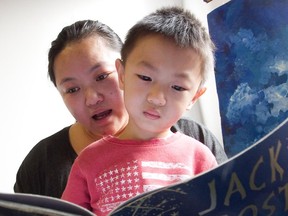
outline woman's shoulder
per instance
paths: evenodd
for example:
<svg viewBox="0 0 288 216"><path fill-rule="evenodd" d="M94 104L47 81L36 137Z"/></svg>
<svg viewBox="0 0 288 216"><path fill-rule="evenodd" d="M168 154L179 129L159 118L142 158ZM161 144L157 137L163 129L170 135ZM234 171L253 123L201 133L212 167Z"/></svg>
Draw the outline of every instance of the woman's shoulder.
<svg viewBox="0 0 288 216"><path fill-rule="evenodd" d="M30 158L29 157L34 159L38 157L43 159L43 155L45 155L48 157L52 156L52 154L60 154L67 153L73 151L73 149L70 143L69 136L69 130L70 126L67 126L59 131L39 141L31 150L26 157Z"/></svg>
<svg viewBox="0 0 288 216"><path fill-rule="evenodd" d="M69 130L71 126L68 126L51 135L45 138L40 141L39 141L37 145L39 144L45 145L43 144L47 145L50 145L56 142L57 142L57 143L62 141L65 142L69 141Z"/></svg>
<svg viewBox="0 0 288 216"><path fill-rule="evenodd" d="M202 143L208 147L216 157L219 164L222 163L228 159L224 149L216 137L208 128L201 124L191 119L186 118L182 118L170 129L174 132L179 131L189 136L194 138Z"/></svg>

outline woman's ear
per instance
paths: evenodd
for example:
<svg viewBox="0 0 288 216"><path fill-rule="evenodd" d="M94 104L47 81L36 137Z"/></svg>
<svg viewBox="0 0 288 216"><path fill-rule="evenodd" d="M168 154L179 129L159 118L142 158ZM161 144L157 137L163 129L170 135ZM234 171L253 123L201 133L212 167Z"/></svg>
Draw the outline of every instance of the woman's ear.
<svg viewBox="0 0 288 216"><path fill-rule="evenodd" d="M199 99L199 97L205 93L207 88L206 87L202 87L199 89L198 90L194 96L192 100L188 105L186 109L188 110L192 108L193 104Z"/></svg>
<svg viewBox="0 0 288 216"><path fill-rule="evenodd" d="M124 90L124 68L122 60L118 59L116 59L115 64L118 75L119 86L121 90Z"/></svg>

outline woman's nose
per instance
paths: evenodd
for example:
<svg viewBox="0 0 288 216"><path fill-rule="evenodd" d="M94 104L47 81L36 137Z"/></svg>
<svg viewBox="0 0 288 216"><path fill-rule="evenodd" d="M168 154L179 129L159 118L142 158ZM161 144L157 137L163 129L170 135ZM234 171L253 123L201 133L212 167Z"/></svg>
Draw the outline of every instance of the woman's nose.
<svg viewBox="0 0 288 216"><path fill-rule="evenodd" d="M85 101L87 106L92 106L97 104L103 101L103 95L93 89L87 89L85 93Z"/></svg>

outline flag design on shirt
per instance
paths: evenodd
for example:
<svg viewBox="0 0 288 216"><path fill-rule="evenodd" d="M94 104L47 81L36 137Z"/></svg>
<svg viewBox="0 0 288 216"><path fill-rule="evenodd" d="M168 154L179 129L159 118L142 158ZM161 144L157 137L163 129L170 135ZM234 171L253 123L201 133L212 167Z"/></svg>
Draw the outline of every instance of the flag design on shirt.
<svg viewBox="0 0 288 216"><path fill-rule="evenodd" d="M191 177L191 172L189 168L190 167L188 167L182 163L177 163L154 161L143 161L141 162L142 172L142 177L144 181L143 188L143 192L145 192L178 182L186 179L190 177Z"/></svg>
<svg viewBox="0 0 288 216"><path fill-rule="evenodd" d="M100 191L100 196L101 198L98 202L98 206L102 212L106 212L110 211L123 202L141 193L149 191L168 185L178 182L191 177L191 169L182 163L176 163L156 161L142 161L134 160L114 165L100 174L95 180L95 184L97 188L96 191Z"/></svg>

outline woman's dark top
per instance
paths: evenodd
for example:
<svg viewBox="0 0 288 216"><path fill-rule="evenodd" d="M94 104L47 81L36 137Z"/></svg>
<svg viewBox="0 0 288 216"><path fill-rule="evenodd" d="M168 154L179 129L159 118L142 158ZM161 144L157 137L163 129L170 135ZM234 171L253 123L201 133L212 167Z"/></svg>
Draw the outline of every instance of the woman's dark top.
<svg viewBox="0 0 288 216"><path fill-rule="evenodd" d="M65 188L71 167L77 155L72 146L69 139L69 128L72 126L68 126L56 133L42 140L33 147L23 161L17 173L16 180L14 187L14 192L37 194L60 198ZM227 156L222 146L213 134L206 128L202 125L191 120L185 119L180 119L175 126L170 129L174 132L177 131L181 131L185 134L195 138L209 147L216 158L219 164L227 160Z"/></svg>

